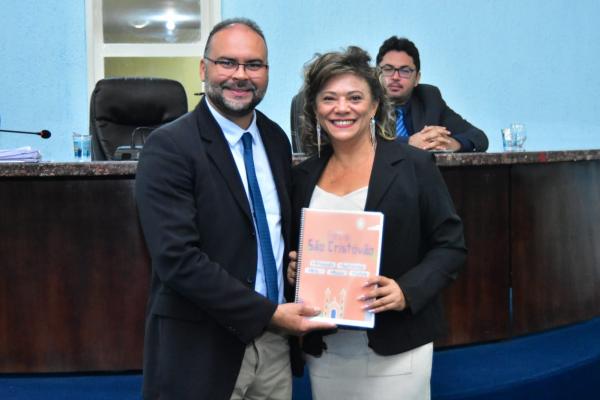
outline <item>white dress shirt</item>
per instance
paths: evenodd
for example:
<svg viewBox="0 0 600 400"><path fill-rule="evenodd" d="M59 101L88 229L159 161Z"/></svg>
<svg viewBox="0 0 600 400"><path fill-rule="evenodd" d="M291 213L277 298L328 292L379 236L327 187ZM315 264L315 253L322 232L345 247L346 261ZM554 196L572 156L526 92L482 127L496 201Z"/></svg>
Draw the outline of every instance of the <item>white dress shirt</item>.
<svg viewBox="0 0 600 400"><path fill-rule="evenodd" d="M207 106L220 127L228 144L240 176L251 208L252 204L250 197L243 154L243 144L241 138L244 133L248 132L252 135L253 143L252 147L254 164L262 198L265 208L272 247L276 264L278 277L279 303L283 303L283 264L284 243L281 228L281 218L280 205L277 191L264 145L256 123L256 113L253 113L253 119L248 129L244 130L230 120L221 115L211 104L207 97ZM264 270L260 246L257 239L257 270L254 290L266 297L267 293ZM257 235L256 223L253 218Z"/></svg>

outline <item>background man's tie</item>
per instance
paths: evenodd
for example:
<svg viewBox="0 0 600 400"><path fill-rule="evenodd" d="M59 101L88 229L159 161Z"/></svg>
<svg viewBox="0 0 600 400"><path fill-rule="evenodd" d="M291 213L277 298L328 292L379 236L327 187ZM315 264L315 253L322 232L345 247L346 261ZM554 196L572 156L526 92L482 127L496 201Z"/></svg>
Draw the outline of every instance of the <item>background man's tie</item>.
<svg viewBox="0 0 600 400"><path fill-rule="evenodd" d="M403 107L397 107L395 108L396 114L396 135L399 137L406 137L408 136L408 132L404 123L404 112L402 108Z"/></svg>

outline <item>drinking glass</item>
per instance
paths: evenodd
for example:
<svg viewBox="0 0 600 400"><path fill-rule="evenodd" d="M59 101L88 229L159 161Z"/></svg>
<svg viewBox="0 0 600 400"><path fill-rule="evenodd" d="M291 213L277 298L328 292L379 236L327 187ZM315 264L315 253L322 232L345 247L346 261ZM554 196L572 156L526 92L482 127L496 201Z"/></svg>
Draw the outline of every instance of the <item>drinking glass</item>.
<svg viewBox="0 0 600 400"><path fill-rule="evenodd" d="M523 123L512 123L510 126L511 133L513 138L515 149L514 151L524 151L524 144L527 138L526 128Z"/></svg>
<svg viewBox="0 0 600 400"><path fill-rule="evenodd" d="M75 161L83 162L87 162L91 161L91 135L76 133L78 132L73 132L73 148Z"/></svg>

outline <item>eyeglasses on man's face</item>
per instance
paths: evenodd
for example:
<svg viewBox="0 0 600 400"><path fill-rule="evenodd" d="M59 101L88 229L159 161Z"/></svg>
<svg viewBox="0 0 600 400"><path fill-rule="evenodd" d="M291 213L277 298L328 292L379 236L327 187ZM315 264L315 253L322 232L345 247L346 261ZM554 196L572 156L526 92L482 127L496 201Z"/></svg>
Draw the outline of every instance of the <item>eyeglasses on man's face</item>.
<svg viewBox="0 0 600 400"><path fill-rule="evenodd" d="M386 77L392 77L396 71L400 77L406 79L410 78L415 71L415 69L405 66L398 68L388 64L379 67L382 75Z"/></svg>
<svg viewBox="0 0 600 400"><path fill-rule="evenodd" d="M218 67L233 74L241 65L246 73L255 74L259 73L268 69L268 65L263 63L259 61L254 61L247 63L239 63L238 61L231 59L220 59L214 60L207 57L203 57L207 60L213 63Z"/></svg>

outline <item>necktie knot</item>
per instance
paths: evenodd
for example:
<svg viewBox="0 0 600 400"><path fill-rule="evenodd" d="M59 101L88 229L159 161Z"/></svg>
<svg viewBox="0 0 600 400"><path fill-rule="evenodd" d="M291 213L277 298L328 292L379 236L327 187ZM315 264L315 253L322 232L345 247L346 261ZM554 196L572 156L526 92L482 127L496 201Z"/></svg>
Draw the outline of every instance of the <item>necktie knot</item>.
<svg viewBox="0 0 600 400"><path fill-rule="evenodd" d="M402 107L398 106L400 107L396 107L395 110L396 114L396 118L403 118L403 114L404 114Z"/></svg>
<svg viewBox="0 0 600 400"><path fill-rule="evenodd" d="M242 141L245 152L246 151L252 148L252 136L249 132L245 132L242 136Z"/></svg>

